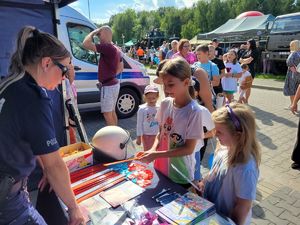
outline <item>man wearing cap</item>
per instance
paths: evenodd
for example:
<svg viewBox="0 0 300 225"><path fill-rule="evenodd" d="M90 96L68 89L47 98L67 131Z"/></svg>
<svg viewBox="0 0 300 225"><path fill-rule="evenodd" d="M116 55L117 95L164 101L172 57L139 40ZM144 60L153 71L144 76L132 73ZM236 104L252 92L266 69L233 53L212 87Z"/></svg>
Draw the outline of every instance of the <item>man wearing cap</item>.
<svg viewBox="0 0 300 225"><path fill-rule="evenodd" d="M215 48L215 54L216 58L222 59L223 53L222 47L221 49L219 46L219 42L215 37L212 41L212 44Z"/></svg>
<svg viewBox="0 0 300 225"><path fill-rule="evenodd" d="M139 109L137 115L137 140L136 142L139 146L142 142L143 143L144 151L150 150L154 143L156 135L157 135L159 130L159 126L158 122L155 117L158 109L157 102L157 101L159 97L159 90L157 86L153 85L147 85L144 91L144 98L146 103L139 106Z"/></svg>
<svg viewBox="0 0 300 225"><path fill-rule="evenodd" d="M117 47L113 45L112 40L112 29L108 26L103 26L89 33L85 38L83 42L83 46L87 49L101 54L98 67L98 75L100 94L100 101L101 111L105 119L107 125L117 125L118 119L115 110L115 108L120 88L120 83L116 77L123 69L123 64L120 51ZM96 34L100 40L100 44L93 44L93 38Z"/></svg>

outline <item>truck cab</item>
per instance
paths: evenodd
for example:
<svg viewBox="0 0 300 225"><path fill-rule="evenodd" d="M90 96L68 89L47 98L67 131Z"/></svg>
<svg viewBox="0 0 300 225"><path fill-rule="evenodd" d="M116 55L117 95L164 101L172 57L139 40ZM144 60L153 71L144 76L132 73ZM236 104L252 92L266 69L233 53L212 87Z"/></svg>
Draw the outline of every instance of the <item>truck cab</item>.
<svg viewBox="0 0 300 225"><path fill-rule="evenodd" d="M286 60L290 52L289 45L292 40L300 40L300 12L296 13L277 16L271 28L267 39L266 48L266 52L264 52L264 57L271 61L273 70L275 70L271 72L279 72L286 71Z"/></svg>
<svg viewBox="0 0 300 225"><path fill-rule="evenodd" d="M82 45L84 38L93 30L97 28L92 22L74 9L68 6L59 9L59 14L58 37L64 44L71 54L76 73L75 74L75 84L77 88L77 98L78 106L81 111L100 109L100 93L96 86L98 79L98 68L99 54L85 49ZM144 66L144 65L138 62L124 54L122 54L124 65L124 71L116 76L120 82L120 91L116 107L116 111L119 118L124 118L129 117L135 114L142 99L144 88L150 83L150 79ZM95 43L99 42L97 36L94 40Z"/></svg>

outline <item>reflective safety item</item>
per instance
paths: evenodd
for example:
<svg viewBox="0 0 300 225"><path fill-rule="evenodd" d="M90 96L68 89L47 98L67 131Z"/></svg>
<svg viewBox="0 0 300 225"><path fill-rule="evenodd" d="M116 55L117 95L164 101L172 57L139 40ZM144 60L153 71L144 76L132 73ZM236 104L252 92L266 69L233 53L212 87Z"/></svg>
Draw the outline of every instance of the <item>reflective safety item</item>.
<svg viewBox="0 0 300 225"><path fill-rule="evenodd" d="M128 146L130 146L134 148L133 145L129 132L117 126L107 126L97 131L92 140L92 145L96 151L99 151L115 159L119 160L126 159L127 157Z"/></svg>

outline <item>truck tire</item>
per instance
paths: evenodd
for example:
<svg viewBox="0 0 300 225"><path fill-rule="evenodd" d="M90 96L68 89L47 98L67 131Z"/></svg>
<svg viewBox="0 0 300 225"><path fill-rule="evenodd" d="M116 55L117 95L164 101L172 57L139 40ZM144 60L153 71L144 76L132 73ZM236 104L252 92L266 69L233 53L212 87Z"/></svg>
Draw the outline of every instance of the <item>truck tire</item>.
<svg viewBox="0 0 300 225"><path fill-rule="evenodd" d="M120 91L119 96L117 100L116 107L116 112L118 116L119 120L120 119L128 118L134 115L137 111L140 103L141 102L136 92L133 90L129 88L121 88Z"/></svg>

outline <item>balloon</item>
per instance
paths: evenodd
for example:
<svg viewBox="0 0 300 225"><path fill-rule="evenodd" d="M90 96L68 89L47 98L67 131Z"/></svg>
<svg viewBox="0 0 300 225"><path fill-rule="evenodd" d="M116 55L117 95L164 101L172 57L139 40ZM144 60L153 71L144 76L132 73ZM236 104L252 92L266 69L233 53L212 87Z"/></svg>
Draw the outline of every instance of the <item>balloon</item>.
<svg viewBox="0 0 300 225"><path fill-rule="evenodd" d="M260 16L264 16L264 14L258 11L246 11L248 12L244 12L237 16L236 19L240 19L246 17Z"/></svg>

